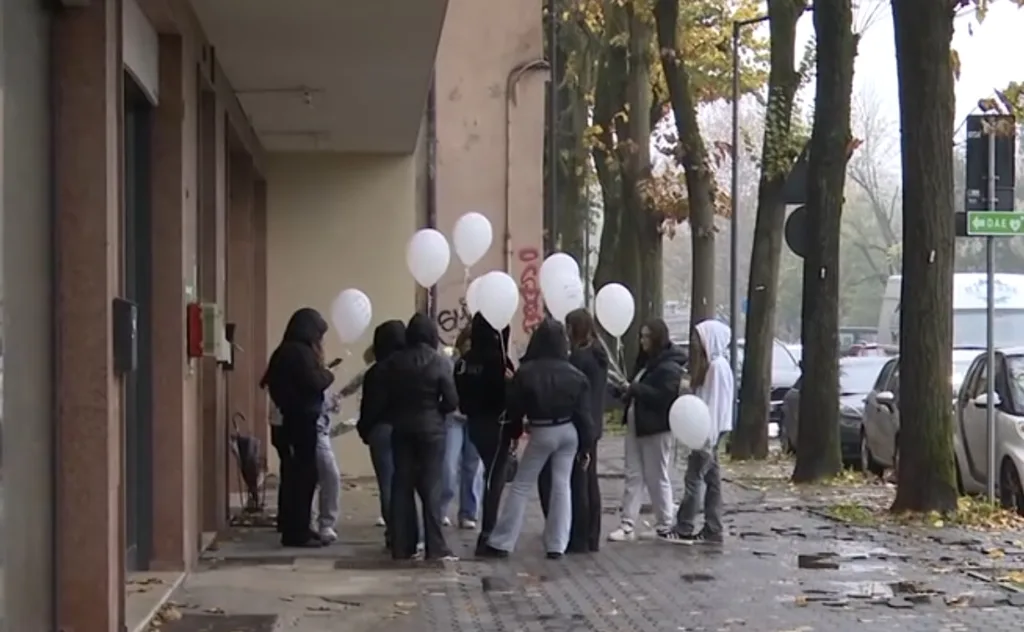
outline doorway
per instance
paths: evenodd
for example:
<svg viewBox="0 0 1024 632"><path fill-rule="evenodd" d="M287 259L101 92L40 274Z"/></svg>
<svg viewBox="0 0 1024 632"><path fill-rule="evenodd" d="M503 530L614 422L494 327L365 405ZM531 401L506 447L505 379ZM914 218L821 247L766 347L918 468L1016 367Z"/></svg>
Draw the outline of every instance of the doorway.
<svg viewBox="0 0 1024 632"><path fill-rule="evenodd" d="M125 525L126 566L129 571L147 570L152 546L153 485L152 466L152 449L151 306L152 302L151 221L150 155L153 106L130 75L125 72L124 107L124 159L123 276L124 297L138 306L138 357L136 370L125 375L124 383L123 422L124 437Z"/></svg>

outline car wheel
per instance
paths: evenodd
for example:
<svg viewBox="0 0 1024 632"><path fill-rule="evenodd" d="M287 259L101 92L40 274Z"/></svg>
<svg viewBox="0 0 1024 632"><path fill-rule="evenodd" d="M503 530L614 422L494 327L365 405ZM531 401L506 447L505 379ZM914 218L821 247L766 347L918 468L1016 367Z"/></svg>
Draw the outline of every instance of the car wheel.
<svg viewBox="0 0 1024 632"><path fill-rule="evenodd" d="M1024 515L1024 493L1018 473L1010 460L1004 460L1001 468L999 493L1001 506L1006 509L1016 511L1019 515Z"/></svg>
<svg viewBox="0 0 1024 632"><path fill-rule="evenodd" d="M861 471L868 472L878 477L882 477L885 470L874 458L867 443L866 434L862 428L860 434L860 465Z"/></svg>

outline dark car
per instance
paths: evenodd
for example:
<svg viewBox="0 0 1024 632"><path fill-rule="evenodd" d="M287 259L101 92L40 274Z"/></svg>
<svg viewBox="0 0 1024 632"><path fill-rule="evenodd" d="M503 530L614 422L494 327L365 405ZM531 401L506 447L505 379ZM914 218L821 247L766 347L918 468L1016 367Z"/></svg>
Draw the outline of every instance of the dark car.
<svg viewBox="0 0 1024 632"><path fill-rule="evenodd" d="M864 415L865 399L872 390L881 370L891 358L887 356L843 357L839 364L840 375L839 402L839 418L841 450L844 464L855 466L860 465L860 430ZM788 450L795 451L798 437L798 417L800 390L802 386L802 375L792 389L786 394L782 408L783 417L780 434L783 444Z"/></svg>

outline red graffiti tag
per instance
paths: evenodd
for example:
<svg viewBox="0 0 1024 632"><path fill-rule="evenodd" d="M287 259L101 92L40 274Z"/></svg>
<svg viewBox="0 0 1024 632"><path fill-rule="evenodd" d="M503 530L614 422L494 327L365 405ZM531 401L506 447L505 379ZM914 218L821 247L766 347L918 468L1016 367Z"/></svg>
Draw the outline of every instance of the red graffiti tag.
<svg viewBox="0 0 1024 632"><path fill-rule="evenodd" d="M539 267L540 253L536 248L526 247L518 250L518 259L525 265L519 279L520 292L523 303L523 318L522 329L524 333L529 334L543 321L543 310L539 280Z"/></svg>

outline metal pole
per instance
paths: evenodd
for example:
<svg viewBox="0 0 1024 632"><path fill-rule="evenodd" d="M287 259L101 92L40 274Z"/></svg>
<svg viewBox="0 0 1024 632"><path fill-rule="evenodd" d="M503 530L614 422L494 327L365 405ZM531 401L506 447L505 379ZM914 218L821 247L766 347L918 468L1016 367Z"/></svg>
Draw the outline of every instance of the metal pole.
<svg viewBox="0 0 1024 632"><path fill-rule="evenodd" d="M995 502L996 488L996 470L995 383L994 298L994 238L989 235L986 239L987 310L987 392L986 415L987 463L987 495L989 502ZM987 170L988 208L991 212L996 210L995 130L990 127L988 139L988 166Z"/></svg>
<svg viewBox="0 0 1024 632"><path fill-rule="evenodd" d="M731 334L729 359L734 376L738 366L738 341L739 335L738 300L738 252L739 168L739 112L740 82L739 71L740 67L739 48L741 22L733 21L732 28L732 104L731 157L732 164L730 201L731 205L730 228L730 297L729 306ZM740 380L736 378L735 387L738 391Z"/></svg>
<svg viewBox="0 0 1024 632"><path fill-rule="evenodd" d="M548 251L553 252L559 249L558 222L558 195L557 184L559 168L558 163L559 157L558 146L559 124L558 126L559 112L558 94L561 78L558 68L558 25L557 0L547 0L548 22L548 41L549 45L548 58L550 67L549 102L549 155L548 176L549 182Z"/></svg>

